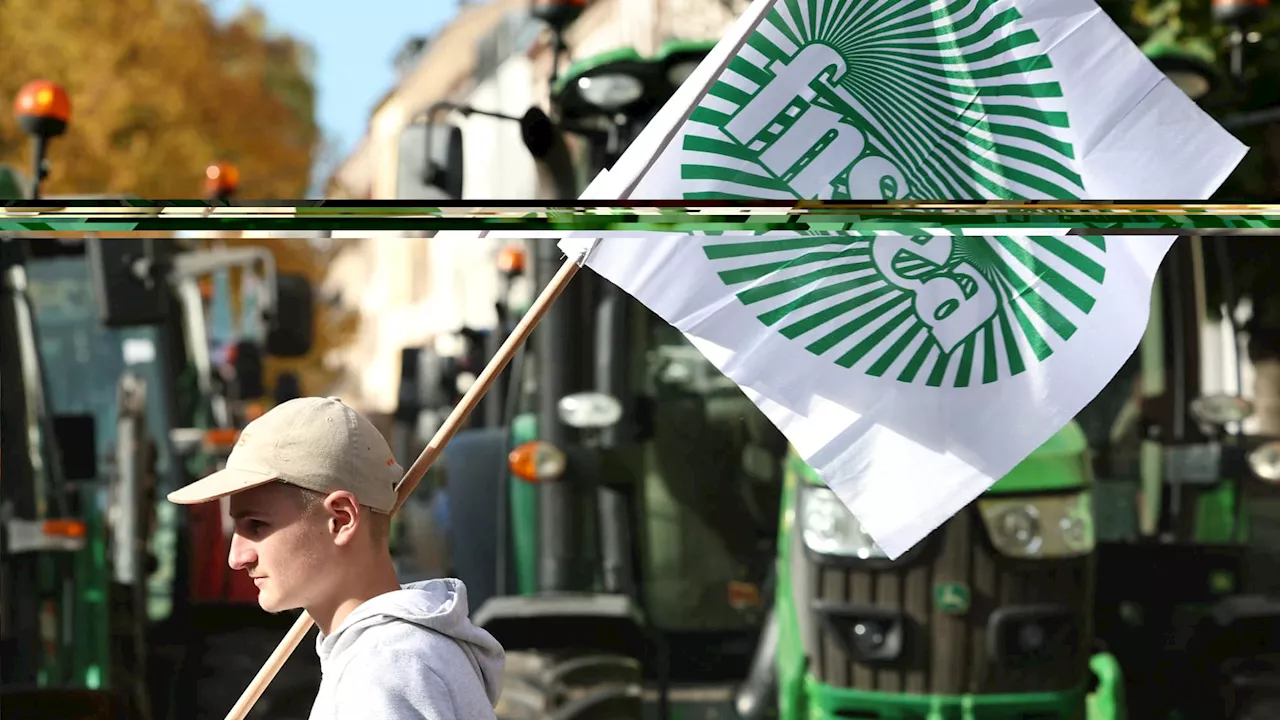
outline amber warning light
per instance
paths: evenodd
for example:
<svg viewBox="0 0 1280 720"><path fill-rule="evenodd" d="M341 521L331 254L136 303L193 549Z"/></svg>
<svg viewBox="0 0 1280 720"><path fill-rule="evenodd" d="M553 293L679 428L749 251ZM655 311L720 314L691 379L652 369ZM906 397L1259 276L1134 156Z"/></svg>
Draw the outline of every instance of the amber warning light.
<svg viewBox="0 0 1280 720"><path fill-rule="evenodd" d="M502 248L499 252L497 260L499 269L502 273L512 276L520 275L525 271L526 265L526 254L523 248L513 245L509 245Z"/></svg>
<svg viewBox="0 0 1280 720"><path fill-rule="evenodd" d="M238 169L231 163L219 162L209 166L206 170L206 194L213 197L226 197L232 194L238 189L239 177Z"/></svg>
<svg viewBox="0 0 1280 720"><path fill-rule="evenodd" d="M8 550L12 553L19 553L49 551L78 551L85 547L87 533L85 523L79 519L69 518L38 520L25 520L18 518L12 518L6 522L8 533Z"/></svg>
<svg viewBox="0 0 1280 720"><path fill-rule="evenodd" d="M16 97L14 109L15 117L25 132L43 138L57 137L65 131L70 115L70 101L66 90L58 84L44 80L34 80L23 86Z"/></svg>
<svg viewBox="0 0 1280 720"><path fill-rule="evenodd" d="M214 453L222 453L229 452L235 445L240 435L240 431L234 428L214 428L206 431L203 439L204 443L204 448L207 452Z"/></svg>
<svg viewBox="0 0 1280 720"><path fill-rule="evenodd" d="M549 443L541 441L531 441L523 444L512 450L509 455L509 467L513 474L526 482L535 483L557 479L562 476L566 468L567 460L563 452Z"/></svg>

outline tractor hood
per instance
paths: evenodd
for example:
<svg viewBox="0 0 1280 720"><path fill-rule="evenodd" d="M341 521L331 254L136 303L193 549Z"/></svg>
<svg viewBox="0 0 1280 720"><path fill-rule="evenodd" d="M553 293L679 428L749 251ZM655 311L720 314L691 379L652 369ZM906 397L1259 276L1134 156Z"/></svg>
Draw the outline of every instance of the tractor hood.
<svg viewBox="0 0 1280 720"><path fill-rule="evenodd" d="M988 494L1023 494L1083 488L1090 483L1091 473L1089 469L1087 439L1079 424L1073 420L988 489ZM808 484L822 485L815 471L798 457L792 447L789 451L788 461L793 471Z"/></svg>
<svg viewBox="0 0 1280 720"><path fill-rule="evenodd" d="M1073 420L993 485L988 492L992 494L1020 494L1081 488L1089 484L1091 477L1086 436L1078 423Z"/></svg>

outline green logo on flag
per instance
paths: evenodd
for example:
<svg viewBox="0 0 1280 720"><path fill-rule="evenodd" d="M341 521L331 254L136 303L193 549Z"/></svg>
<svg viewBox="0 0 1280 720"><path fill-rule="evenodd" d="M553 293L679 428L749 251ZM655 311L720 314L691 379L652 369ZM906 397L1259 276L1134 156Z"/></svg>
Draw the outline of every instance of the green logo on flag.
<svg viewBox="0 0 1280 720"><path fill-rule="evenodd" d="M1023 373L1031 363L1044 361L1077 332L1078 322L1092 310L1105 276L1105 239L1098 237L873 237L817 233L781 239L719 237L702 241L706 256L719 267L718 277L730 287L741 286L736 296L763 322L787 338L803 342L809 352L874 377L892 377L901 382L956 387L988 384Z"/></svg>
<svg viewBox="0 0 1280 720"><path fill-rule="evenodd" d="M1018 11L989 0L955 0L942 9L927 1L779 0L690 117L682 145L681 181L686 199L811 199L1074 198L1084 192L1069 137L1065 99L1033 30L1017 28ZM1024 372L1031 363L1044 361L1077 331L1077 323L1091 311L1105 276L1106 242L1101 237L879 237L813 232L786 239L718 237L703 243L721 278L763 323L844 367L935 387L984 385Z"/></svg>
<svg viewBox="0 0 1280 720"><path fill-rule="evenodd" d="M1034 31L1015 27L1021 14L992 0L953 0L943 9L925 0L779 0L711 88L686 122L681 173L685 199L888 199L1041 198L1074 199L1084 191L1069 136L1065 98Z"/></svg>

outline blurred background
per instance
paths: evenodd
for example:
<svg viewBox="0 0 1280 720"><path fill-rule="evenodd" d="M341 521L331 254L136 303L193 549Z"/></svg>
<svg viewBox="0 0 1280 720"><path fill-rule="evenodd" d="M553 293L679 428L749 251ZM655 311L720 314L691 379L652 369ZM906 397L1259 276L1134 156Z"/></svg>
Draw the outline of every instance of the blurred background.
<svg viewBox="0 0 1280 720"><path fill-rule="evenodd" d="M676 331L603 281L578 278L397 518L392 548L405 581L451 574L467 581L473 616L510 650L501 718L1164 718L1280 718L1280 610L1269 600L1280 573L1280 323L1275 238L1181 238L1167 259L1154 294L1148 336L1113 382L1070 426L907 557L891 564L751 403ZM442 241L425 233L211 233L158 237L3 238L3 378L0 704L6 717L222 718L295 618L261 613L252 583L228 570L225 507L175 508L163 495L222 464L242 427L274 404L301 395L337 395L375 420L407 468L561 262L551 240ZM367 0L361 3L5 0L0 6L0 96L16 103L0 120L0 198L203 199L228 206L263 199L537 200L573 198L616 160L747 5L744 0ZM1214 199L1280 201L1280 16L1263 0L1107 0L1100 5L1162 72L1251 149ZM319 680L314 651L305 640L251 717L305 718Z"/></svg>

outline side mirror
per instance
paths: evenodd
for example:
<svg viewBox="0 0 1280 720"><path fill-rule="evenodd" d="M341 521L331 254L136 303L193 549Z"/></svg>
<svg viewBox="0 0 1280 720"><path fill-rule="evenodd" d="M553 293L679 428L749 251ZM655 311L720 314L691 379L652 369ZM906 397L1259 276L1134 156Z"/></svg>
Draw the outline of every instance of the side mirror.
<svg viewBox="0 0 1280 720"><path fill-rule="evenodd" d="M417 355L416 360L415 382L417 395L416 400L419 409L436 410L443 408L449 408L451 404L449 396L443 393L438 380L443 374L443 358L438 354L433 346L427 346Z"/></svg>
<svg viewBox="0 0 1280 720"><path fill-rule="evenodd" d="M404 128L399 139L396 199L427 200L456 199L462 198L463 186L463 141L461 128L445 124L414 123Z"/></svg>
<svg viewBox="0 0 1280 720"><path fill-rule="evenodd" d="M268 354L279 357L301 357L310 353L313 343L314 305L314 294L310 282L302 274L277 274L276 281L277 296L274 315L270 320L266 346Z"/></svg>
<svg viewBox="0 0 1280 720"><path fill-rule="evenodd" d="M98 453L96 431L96 423L93 415L55 415L53 419L53 432L58 454L65 479L69 481L89 481L98 478Z"/></svg>
<svg viewBox="0 0 1280 720"><path fill-rule="evenodd" d="M300 378L296 373L290 372L282 372L277 375L274 393L275 404L281 404L290 400L302 397L302 391Z"/></svg>
<svg viewBox="0 0 1280 720"><path fill-rule="evenodd" d="M397 421L403 423L413 422L421 408L419 384L419 356L425 350L417 347L406 347L401 349L400 380L397 404L393 414Z"/></svg>
<svg viewBox="0 0 1280 720"><path fill-rule="evenodd" d="M535 106L530 108L520 120L520 125L522 140L532 156L539 159L546 158L554 148L558 139L556 126L550 118L541 108Z"/></svg>
<svg viewBox="0 0 1280 720"><path fill-rule="evenodd" d="M99 310L100 321L106 327L113 328L157 325L165 320L163 295L167 292L167 279L155 267L163 261L162 253L168 252L167 243L147 239L117 238L109 241L92 234L85 239L92 286Z"/></svg>
<svg viewBox="0 0 1280 720"><path fill-rule="evenodd" d="M237 343L235 357L233 364L236 380L236 388L240 399L258 398L266 394L263 373L263 361L262 354L257 344L251 341L242 341Z"/></svg>

